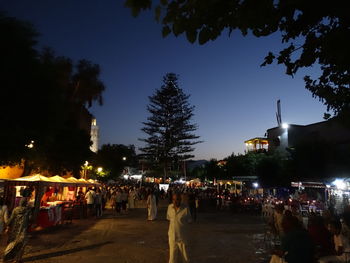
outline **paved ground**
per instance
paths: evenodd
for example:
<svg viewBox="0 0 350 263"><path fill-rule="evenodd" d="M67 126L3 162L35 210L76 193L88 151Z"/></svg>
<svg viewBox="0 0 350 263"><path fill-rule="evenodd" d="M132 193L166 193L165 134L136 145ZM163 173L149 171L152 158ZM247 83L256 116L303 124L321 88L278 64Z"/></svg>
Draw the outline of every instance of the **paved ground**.
<svg viewBox="0 0 350 263"><path fill-rule="evenodd" d="M93 262L110 263L167 263L168 255L167 231L168 223L165 219L165 208L160 209L157 221L146 221L146 210L141 208L132 211L127 215L116 216L110 213L102 219L95 220L91 219L79 220L70 225L64 225L33 234L24 257L24 262L45 263L62 263L78 262L88 263ZM199 214L198 222L192 224L192 263L207 263L212 262L231 263L260 263L266 256L262 249L263 225L259 217L248 215L239 215L228 212L217 212L213 211Z"/></svg>

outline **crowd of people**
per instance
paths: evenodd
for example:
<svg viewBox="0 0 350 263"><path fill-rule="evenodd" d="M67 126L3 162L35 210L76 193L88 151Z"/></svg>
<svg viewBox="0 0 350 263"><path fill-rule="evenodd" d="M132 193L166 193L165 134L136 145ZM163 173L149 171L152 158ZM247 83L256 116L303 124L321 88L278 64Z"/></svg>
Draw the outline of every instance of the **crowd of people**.
<svg viewBox="0 0 350 263"><path fill-rule="evenodd" d="M309 205L314 208L308 215L308 221L304 221L305 217L301 212L300 204L289 201L282 202L256 195L243 195L217 187L206 187L202 188L176 184L170 185L168 189L160 188L158 184L129 182L122 181L111 185L102 184L93 188L79 188L76 195L75 202L86 208L86 217L95 218L102 217L106 208L110 208L113 214L128 214L129 210L140 207L147 207L147 220L156 221L159 203L168 204L167 215L169 222L169 262L188 262L188 225L197 220L198 209L209 208L219 211L229 209L234 212L254 211L263 215L269 228L276 238L276 246L272 252L270 263L317 262L323 263L336 262L347 262L350 258L350 207L341 218L333 213L332 210L323 210L322 214L316 212L316 201ZM24 249L28 239L27 230L31 222L32 208L28 206L29 195L23 195L21 202L10 214L4 201L0 198L0 233L8 232L8 238L4 255L4 262L21 262Z"/></svg>
<svg viewBox="0 0 350 263"><path fill-rule="evenodd" d="M332 214L328 209L324 210L322 215L313 211L308 213L306 222L304 219L306 217L302 215L298 206L294 204L288 207L281 203L274 206L274 211L267 219L267 223L270 227L270 230L276 235L277 245L273 250L270 263L281 263L285 262L292 263L311 263L318 262L322 263L341 262L348 262L350 259L350 207L340 216Z"/></svg>

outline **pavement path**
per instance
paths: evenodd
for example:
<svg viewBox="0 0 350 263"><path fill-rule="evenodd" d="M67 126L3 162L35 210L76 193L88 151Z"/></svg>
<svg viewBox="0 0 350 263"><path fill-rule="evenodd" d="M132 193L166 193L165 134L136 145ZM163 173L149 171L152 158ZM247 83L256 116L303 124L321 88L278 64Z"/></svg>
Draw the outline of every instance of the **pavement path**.
<svg viewBox="0 0 350 263"><path fill-rule="evenodd" d="M106 214L102 219L91 219L75 220L73 224L60 226L35 233L31 239L24 256L24 262L43 263L80 263L88 263L92 262L103 263L165 263L168 259L168 246L167 233L168 223L165 218L166 208L161 208L158 214L158 221L146 221L146 210L140 208L129 212L128 214L115 216L112 212ZM261 248L264 226L259 216L233 214L229 212L213 212L199 213L197 222L192 224L191 258L193 263L209 263L213 262L228 263L259 263L266 258L266 254Z"/></svg>

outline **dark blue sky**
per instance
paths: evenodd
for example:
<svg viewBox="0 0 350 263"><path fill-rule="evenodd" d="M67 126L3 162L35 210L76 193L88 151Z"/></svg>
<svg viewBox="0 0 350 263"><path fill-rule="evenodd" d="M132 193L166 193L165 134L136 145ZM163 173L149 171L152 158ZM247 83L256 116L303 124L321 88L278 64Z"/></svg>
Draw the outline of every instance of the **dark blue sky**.
<svg viewBox="0 0 350 263"><path fill-rule="evenodd" d="M281 99L283 122L298 124L306 124L321 121L326 108L306 90L302 79L305 74L316 74L316 70L310 69L300 72L293 78L284 74L283 66L274 65L261 68L261 64L268 51L278 51L281 46L278 34L265 38L243 37L236 31L230 38L224 33L220 38L203 46L188 43L183 36L161 38L161 26L154 21L152 12L144 13L136 18L132 17L129 9L124 9L122 0L106 0L102 1L82 0L73 1L69 0L51 1L44 0L28 1L24 0L8 1L0 0L0 9L4 10L10 15L32 22L41 34L40 45L52 47L60 55L68 56L75 60L85 58L101 65L102 71L101 77L107 88L104 94L104 105L100 107L96 106L91 110L96 117L100 128L100 143L114 143L142 145L137 139L144 136L140 130L147 117L148 96L160 87L163 75L169 71L180 75L180 86L186 94L191 94L191 103L196 106L194 120L199 126L197 133L205 143L196 146L195 159L223 158L233 153L243 153L245 148L244 140L259 136L263 136L267 129L276 126L275 112L277 99Z"/></svg>

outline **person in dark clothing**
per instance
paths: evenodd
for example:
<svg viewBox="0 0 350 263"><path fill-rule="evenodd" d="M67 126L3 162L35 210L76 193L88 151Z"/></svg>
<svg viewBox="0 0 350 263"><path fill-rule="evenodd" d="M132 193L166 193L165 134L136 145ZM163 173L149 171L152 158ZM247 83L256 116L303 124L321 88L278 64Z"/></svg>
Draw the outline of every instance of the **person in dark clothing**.
<svg viewBox="0 0 350 263"><path fill-rule="evenodd" d="M190 212L193 222L195 222L197 217L196 204L196 197L194 192L190 192L188 195L188 204Z"/></svg>
<svg viewBox="0 0 350 263"><path fill-rule="evenodd" d="M308 232L315 246L316 253L318 257L330 255L333 251L332 235L331 233L327 228L322 217L320 216L309 217Z"/></svg>
<svg viewBox="0 0 350 263"><path fill-rule="evenodd" d="M312 241L307 231L303 229L299 222L297 218L293 216L287 216L283 218L282 225L284 234L281 240L281 248L273 252L274 256L283 257L286 262L291 263L314 263L314 246Z"/></svg>

